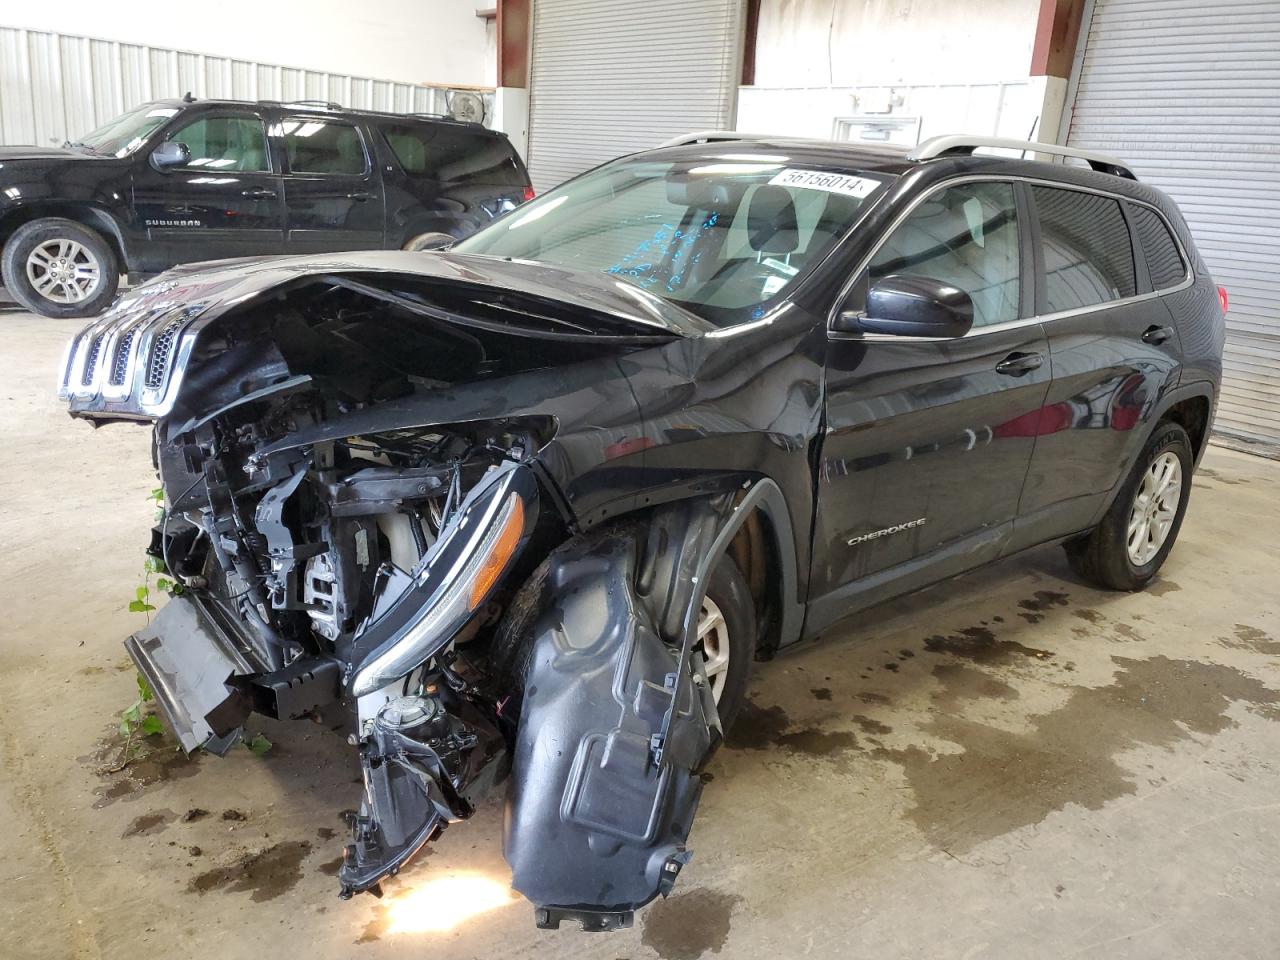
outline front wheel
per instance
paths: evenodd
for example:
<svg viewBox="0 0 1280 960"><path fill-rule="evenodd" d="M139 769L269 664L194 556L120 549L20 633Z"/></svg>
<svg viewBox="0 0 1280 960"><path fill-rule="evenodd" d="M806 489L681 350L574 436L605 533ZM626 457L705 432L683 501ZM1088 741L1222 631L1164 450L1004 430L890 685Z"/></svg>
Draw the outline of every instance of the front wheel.
<svg viewBox="0 0 1280 960"><path fill-rule="evenodd" d="M5 245L0 263L5 287L16 300L33 312L51 318L77 318L97 315L108 306L116 294L119 278L119 263L112 248L101 235L77 222L61 218L43 218L23 225L16 230Z"/></svg>
<svg viewBox="0 0 1280 960"><path fill-rule="evenodd" d="M1170 552L1178 534L1188 503L1193 462L1190 440L1184 429L1175 422L1160 423L1149 439L1115 501L1096 528L1084 537L1068 542L1065 546L1073 570L1084 579L1108 589L1131 591L1142 589L1153 579Z"/></svg>
<svg viewBox="0 0 1280 960"><path fill-rule="evenodd" d="M724 555L713 569L700 612L694 648L702 654L707 678L717 707L723 731L727 733L744 704L754 654L756 626L753 598L742 574L732 559Z"/></svg>

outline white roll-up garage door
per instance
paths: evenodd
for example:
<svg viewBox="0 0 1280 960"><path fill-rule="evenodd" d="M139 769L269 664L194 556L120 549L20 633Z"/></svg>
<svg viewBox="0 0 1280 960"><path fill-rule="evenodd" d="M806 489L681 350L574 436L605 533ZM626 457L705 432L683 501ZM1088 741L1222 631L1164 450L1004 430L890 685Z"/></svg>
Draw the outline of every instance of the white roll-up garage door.
<svg viewBox="0 0 1280 960"><path fill-rule="evenodd" d="M726 128L731 125L741 62L742 0L535 0L528 159L532 182L541 191L602 162L690 131Z"/></svg>
<svg viewBox="0 0 1280 960"><path fill-rule="evenodd" d="M1095 0L1083 55L1073 79L1076 89L1067 142L1126 158L1140 178L1165 190L1177 201L1217 282L1227 288L1230 298L1225 380L1215 427L1223 432L1280 444L1280 1L1264 0Z"/></svg>

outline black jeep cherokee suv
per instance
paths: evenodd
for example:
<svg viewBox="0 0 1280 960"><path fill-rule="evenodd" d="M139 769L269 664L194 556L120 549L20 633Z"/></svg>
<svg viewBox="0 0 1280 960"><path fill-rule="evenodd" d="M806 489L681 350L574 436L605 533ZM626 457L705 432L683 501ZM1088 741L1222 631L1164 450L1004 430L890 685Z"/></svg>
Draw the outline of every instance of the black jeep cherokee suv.
<svg viewBox="0 0 1280 960"><path fill-rule="evenodd" d="M1044 543L1062 543L1082 577L1120 591L1144 587L1172 549L1213 417L1225 330L1220 297L1175 206L1112 159L1087 157L1093 169L974 155L974 141L944 137L906 155L839 144L724 136L627 156L568 182L443 253L263 259L201 270L180 268L134 292L72 342L62 385L75 417L150 422L167 506L149 552L184 589L126 644L183 748L225 752L250 716L345 718L365 775L339 882L344 895L375 888L510 770L504 853L541 926L572 917L591 930L615 927L676 880L702 786L699 771L742 705L751 665L867 606Z"/></svg>
<svg viewBox="0 0 1280 960"><path fill-rule="evenodd" d="M181 263L266 254L313 253L366 249L421 249L461 238L534 195L524 165L503 133L445 118L345 110L331 104L186 100L148 102L63 148L0 147L0 269L7 292L30 310L50 317L85 317L99 314L114 298L120 273L144 277Z"/></svg>

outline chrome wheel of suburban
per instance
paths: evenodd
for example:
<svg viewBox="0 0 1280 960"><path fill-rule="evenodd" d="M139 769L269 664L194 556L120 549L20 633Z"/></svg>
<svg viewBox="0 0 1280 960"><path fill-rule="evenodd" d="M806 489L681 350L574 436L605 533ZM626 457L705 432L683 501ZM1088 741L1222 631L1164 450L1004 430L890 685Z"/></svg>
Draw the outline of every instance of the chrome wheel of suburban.
<svg viewBox="0 0 1280 960"><path fill-rule="evenodd" d="M731 650L727 622L718 605L709 597L705 597L699 614L697 644L701 649L705 663L705 671L715 702L719 703L727 681Z"/></svg>
<svg viewBox="0 0 1280 960"><path fill-rule="evenodd" d="M101 282L102 268L92 251L77 241L66 238L54 238L39 244L27 255L26 276L34 290L48 300L62 304L78 303L92 297Z"/></svg>
<svg viewBox="0 0 1280 960"><path fill-rule="evenodd" d="M1164 544L1178 514L1182 487L1182 468L1178 456L1172 452L1165 452L1154 460L1144 475L1134 497L1127 530L1127 548L1130 561L1136 566L1143 567L1154 558Z"/></svg>

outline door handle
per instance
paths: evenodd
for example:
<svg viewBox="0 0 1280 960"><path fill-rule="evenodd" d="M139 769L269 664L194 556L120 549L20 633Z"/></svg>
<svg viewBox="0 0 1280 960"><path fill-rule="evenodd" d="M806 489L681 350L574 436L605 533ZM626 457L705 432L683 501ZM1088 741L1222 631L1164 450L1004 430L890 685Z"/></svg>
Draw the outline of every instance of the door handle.
<svg viewBox="0 0 1280 960"><path fill-rule="evenodd" d="M276 191L268 188L254 188L244 190L240 193L242 197L258 200L275 198L277 195Z"/></svg>
<svg viewBox="0 0 1280 960"><path fill-rule="evenodd" d="M374 198L374 194L366 191L357 191L355 192L347 193L345 198L361 202L363 202Z"/></svg>
<svg viewBox="0 0 1280 960"><path fill-rule="evenodd" d="M1172 327L1166 326L1156 326L1152 325L1141 336L1142 341L1146 343L1155 345L1163 343L1170 339L1174 332Z"/></svg>
<svg viewBox="0 0 1280 960"><path fill-rule="evenodd" d="M996 373L1018 377L1037 369L1043 365L1044 359L1040 353L1029 353L1013 352L995 366Z"/></svg>

